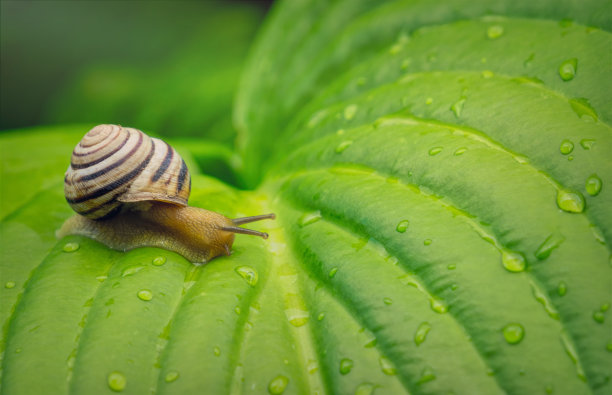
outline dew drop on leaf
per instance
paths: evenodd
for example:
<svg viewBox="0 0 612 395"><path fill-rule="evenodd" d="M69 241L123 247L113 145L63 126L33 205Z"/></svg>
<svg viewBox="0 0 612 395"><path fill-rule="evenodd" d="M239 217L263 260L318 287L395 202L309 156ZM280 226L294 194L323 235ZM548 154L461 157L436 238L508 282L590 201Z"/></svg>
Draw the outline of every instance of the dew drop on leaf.
<svg viewBox="0 0 612 395"><path fill-rule="evenodd" d="M560 281L557 288L557 294L558 292L559 296L564 296L567 292L567 285L564 281Z"/></svg>
<svg viewBox="0 0 612 395"><path fill-rule="evenodd" d="M417 346L418 346L423 343L426 339L428 333L431 329L431 325L427 322L422 322L417 329L414 336L414 341L416 345Z"/></svg>
<svg viewBox="0 0 612 395"><path fill-rule="evenodd" d="M503 336L507 343L512 344L516 344L522 341L525 332L523 326L517 323L513 323L506 325L503 329Z"/></svg>
<svg viewBox="0 0 612 395"><path fill-rule="evenodd" d="M574 148L574 144L569 140L568 141L567 139L562 141L560 146L559 148L560 152L564 155L567 155L572 152Z"/></svg>
<svg viewBox="0 0 612 395"><path fill-rule="evenodd" d="M164 380L168 383L170 383L176 381L179 377L180 376L178 371L176 371L172 370L174 371L169 371L165 376Z"/></svg>
<svg viewBox="0 0 612 395"><path fill-rule="evenodd" d="M399 222L396 227L396 231L400 233L405 233L408 227L409 223L409 221L407 220L403 220Z"/></svg>
<svg viewBox="0 0 612 395"><path fill-rule="evenodd" d="M585 202L584 198L580 192L564 189L560 189L557 194L557 204L559 208L567 212L574 213L580 213L584 210Z"/></svg>
<svg viewBox="0 0 612 395"><path fill-rule="evenodd" d="M79 244L74 242L68 242L70 243L66 243L63 247L63 251L68 253L76 251L80 248Z"/></svg>
<svg viewBox="0 0 612 395"><path fill-rule="evenodd" d="M137 266L131 266L124 269L123 270L121 274L122 277L126 277L135 274L144 269L144 266L139 265Z"/></svg>
<svg viewBox="0 0 612 395"><path fill-rule="evenodd" d="M321 219L321 215L320 211L316 211L312 212L305 213L299 218L298 223L299 227L304 227L314 223L320 220Z"/></svg>
<svg viewBox="0 0 612 395"><path fill-rule="evenodd" d="M598 195L601 190L602 186L602 181L596 174L592 174L592 175L588 177L585 184L585 188L588 194L592 196L594 196Z"/></svg>
<svg viewBox="0 0 612 395"><path fill-rule="evenodd" d="M433 98L429 97L427 99L426 97L425 104L427 105L431 105L433 102Z"/></svg>
<svg viewBox="0 0 612 395"><path fill-rule="evenodd" d="M434 371L433 368L429 367L425 367L422 371L419 380L418 379L418 384L422 384L436 379L436 376Z"/></svg>
<svg viewBox="0 0 612 395"><path fill-rule="evenodd" d="M586 98L574 98L569 100L569 104L576 115L581 119L588 121L598 121L598 115L597 113Z"/></svg>
<svg viewBox="0 0 612 395"><path fill-rule="evenodd" d="M502 251L502 263L505 269L513 273L520 272L524 271L526 266L525 258L521 253L504 249Z"/></svg>
<svg viewBox="0 0 612 395"><path fill-rule="evenodd" d="M606 350L610 352L612 352L612 342L609 342L606 346Z"/></svg>
<svg viewBox="0 0 612 395"><path fill-rule="evenodd" d="M343 114L345 119L348 121L352 120L355 116L357 112L358 108L358 106L354 104L351 104L345 108Z"/></svg>
<svg viewBox="0 0 612 395"><path fill-rule="evenodd" d="M150 290L146 289L142 289L144 290L140 290L137 294L138 298L144 301L148 301L152 300L153 296L153 294Z"/></svg>
<svg viewBox="0 0 612 395"><path fill-rule="evenodd" d="M339 372L343 375L349 374L354 365L354 364L353 360L347 358L343 358L340 362Z"/></svg>
<svg viewBox="0 0 612 395"><path fill-rule="evenodd" d="M459 118L463 109L464 104L467 98L463 97L456 102L452 104L450 108L453 112L456 117Z"/></svg>
<svg viewBox="0 0 612 395"><path fill-rule="evenodd" d="M605 319L605 315L601 311L597 311L593 313L593 318L596 322L600 323L604 323Z"/></svg>
<svg viewBox="0 0 612 395"><path fill-rule="evenodd" d="M253 287L257 284L258 280L258 275L257 271L253 268L249 266L239 266L235 268L235 272L246 281L249 285Z"/></svg>
<svg viewBox="0 0 612 395"><path fill-rule="evenodd" d="M444 302L440 300L433 298L430 301L430 306L433 311L439 314L447 313L448 309L448 308Z"/></svg>
<svg viewBox="0 0 612 395"><path fill-rule="evenodd" d="M219 356L221 355L221 351L219 347L214 347L213 352L215 356Z"/></svg>
<svg viewBox="0 0 612 395"><path fill-rule="evenodd" d="M7 281L5 284L5 288L10 289L14 288L16 284L14 281Z"/></svg>
<svg viewBox="0 0 612 395"><path fill-rule="evenodd" d="M355 395L372 395L375 388L373 384L369 383L362 383L357 387L355 391Z"/></svg>
<svg viewBox="0 0 612 395"><path fill-rule="evenodd" d="M560 233L553 233L546 238L538 248L535 253L535 257L539 260L543 260L549 257L553 250L561 245L565 239Z"/></svg>
<svg viewBox="0 0 612 395"><path fill-rule="evenodd" d="M346 150L353 142L352 140L346 140L342 142L335 148L335 152L339 154Z"/></svg>
<svg viewBox="0 0 612 395"><path fill-rule="evenodd" d="M595 143L595 140L593 139L581 139L580 142L581 147L585 150L589 150L592 149Z"/></svg>
<svg viewBox="0 0 612 395"><path fill-rule="evenodd" d="M383 303L386 305L391 305L393 302L391 298L387 297L383 298Z"/></svg>
<svg viewBox="0 0 612 395"><path fill-rule="evenodd" d="M459 156L466 152L467 150L467 148L465 147L461 147L459 148L454 152L454 156Z"/></svg>
<svg viewBox="0 0 612 395"><path fill-rule="evenodd" d="M396 374L396 370L395 368L389 360L389 359L383 356L382 355L379 359L380 366L383 373L387 375L394 375Z"/></svg>
<svg viewBox="0 0 612 395"><path fill-rule="evenodd" d="M572 80L575 76L577 69L577 58L571 58L561 63L559 67L559 74L563 81L567 81Z"/></svg>
<svg viewBox="0 0 612 395"><path fill-rule="evenodd" d="M289 382L288 378L282 375L279 375L272 380L271 380L268 386L268 392L272 395L278 395L282 394L285 390Z"/></svg>
<svg viewBox="0 0 612 395"><path fill-rule="evenodd" d="M440 153L443 149L443 147L434 147L429 150L429 154L430 156L434 156Z"/></svg>
<svg viewBox="0 0 612 395"><path fill-rule="evenodd" d="M116 371L112 371L114 372L109 373L107 377L107 382L110 389L116 392L119 392L123 391L127 383L126 377L121 373Z"/></svg>
<svg viewBox="0 0 612 395"><path fill-rule="evenodd" d="M423 243L426 247L427 246L431 245L432 241L431 239L425 239Z"/></svg>
<svg viewBox="0 0 612 395"><path fill-rule="evenodd" d="M152 264L156 266L160 266L164 264L166 264L165 263L167 259L166 258L162 256L158 256L152 260Z"/></svg>
<svg viewBox="0 0 612 395"><path fill-rule="evenodd" d="M456 265L454 264L449 264L448 266L447 264L447 269L450 270L454 270L456 269Z"/></svg>
<svg viewBox="0 0 612 395"><path fill-rule="evenodd" d="M551 385L547 385L545 388L546 395L547 394L552 394L553 392L553 386Z"/></svg>
<svg viewBox="0 0 612 395"><path fill-rule="evenodd" d="M496 39L500 37L504 34L504 30L503 26L499 25L494 25L487 28L487 37L490 39Z"/></svg>
<svg viewBox="0 0 612 395"><path fill-rule="evenodd" d="M319 313L318 317L317 315L317 320L320 321L322 321L324 319L325 315L325 313Z"/></svg>
<svg viewBox="0 0 612 395"><path fill-rule="evenodd" d="M364 343L364 347L366 348L370 348L374 347L377 343L377 340L374 334L368 330L364 328L360 331L365 333L366 338Z"/></svg>

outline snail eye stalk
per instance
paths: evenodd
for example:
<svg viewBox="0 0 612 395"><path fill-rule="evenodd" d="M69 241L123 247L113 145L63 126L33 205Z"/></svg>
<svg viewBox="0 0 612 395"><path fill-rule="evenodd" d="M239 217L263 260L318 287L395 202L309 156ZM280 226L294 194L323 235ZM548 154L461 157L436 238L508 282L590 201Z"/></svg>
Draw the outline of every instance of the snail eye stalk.
<svg viewBox="0 0 612 395"><path fill-rule="evenodd" d="M232 223L235 225L240 225L258 221L266 219L275 219L276 217L274 213L270 213L270 214L259 215L255 216L245 217L240 218L232 219Z"/></svg>

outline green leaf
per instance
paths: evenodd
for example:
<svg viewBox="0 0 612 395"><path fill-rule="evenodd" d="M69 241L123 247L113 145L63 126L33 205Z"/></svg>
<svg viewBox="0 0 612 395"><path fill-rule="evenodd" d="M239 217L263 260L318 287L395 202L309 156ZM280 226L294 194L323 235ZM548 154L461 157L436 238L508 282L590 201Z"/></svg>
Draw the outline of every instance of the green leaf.
<svg viewBox="0 0 612 395"><path fill-rule="evenodd" d="M13 394L45 393L214 394L445 394L607 394L612 390L611 243L612 237L612 150L609 55L612 42L610 2L547 1L491 2L481 1L342 1L331 3L303 0L277 3L257 42L238 93L234 117L240 130L241 161L220 145L190 140L175 140L191 166L221 178L235 175L257 188L242 192L195 170L190 204L234 217L275 212L278 220L252 226L271 235L267 241L238 234L231 254L198 267L171 251L144 247L121 253L78 235L55 241L54 232L71 213L62 196L61 177L72 146L84 131L23 131L1 136L2 168L3 219L0 223L2 259L3 392ZM27 147L39 139L45 144L32 159Z"/></svg>

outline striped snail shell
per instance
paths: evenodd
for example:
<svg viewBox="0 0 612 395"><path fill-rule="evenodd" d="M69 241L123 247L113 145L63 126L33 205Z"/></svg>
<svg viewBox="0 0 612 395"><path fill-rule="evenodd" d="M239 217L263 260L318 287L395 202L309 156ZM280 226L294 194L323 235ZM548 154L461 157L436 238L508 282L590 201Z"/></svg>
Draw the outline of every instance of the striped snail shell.
<svg viewBox="0 0 612 395"><path fill-rule="evenodd" d="M67 220L57 232L58 237L74 234L82 235L99 241L114 249L124 251L143 246L158 247L177 252L196 264L204 263L220 255L230 255L235 233L267 237L266 233L240 227L240 225L264 219L273 219L276 215L270 214L232 219L215 212L187 205L191 187L190 174L184 161L170 145L158 139L150 137L136 129L112 125L99 125L90 130L77 145L72 154L70 165L65 175L65 195L67 201L77 214Z"/></svg>
<svg viewBox="0 0 612 395"><path fill-rule="evenodd" d="M66 199L76 213L92 219L101 219L108 218L119 211L123 203L152 200L187 206L191 185L190 175L185 163L178 153L168 144L159 139L149 137L140 130L113 125L99 125L90 130L77 145L72 153L71 162L65 177L65 193Z"/></svg>

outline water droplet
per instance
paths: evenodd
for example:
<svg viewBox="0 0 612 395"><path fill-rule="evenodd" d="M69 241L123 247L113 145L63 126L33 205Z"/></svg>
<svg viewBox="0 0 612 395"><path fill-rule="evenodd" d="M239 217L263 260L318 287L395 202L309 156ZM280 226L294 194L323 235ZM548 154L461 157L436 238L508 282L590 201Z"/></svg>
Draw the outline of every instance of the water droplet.
<svg viewBox="0 0 612 395"><path fill-rule="evenodd" d="M166 257L160 256L158 256L152 260L152 264L156 266L160 266L165 264L167 260Z"/></svg>
<svg viewBox="0 0 612 395"><path fill-rule="evenodd" d="M443 149L443 147L434 147L429 150L429 154L430 156L434 156L440 153Z"/></svg>
<svg viewBox="0 0 612 395"><path fill-rule="evenodd" d="M318 221L322 218L319 210L316 211L303 214L298 221L298 225L301 227L305 227L306 226L314 223Z"/></svg>
<svg viewBox="0 0 612 395"><path fill-rule="evenodd" d="M401 69L404 70L408 69L412 61L410 58L406 58L408 59L404 59L401 64Z"/></svg>
<svg viewBox="0 0 612 395"><path fill-rule="evenodd" d="M534 254L538 260L543 260L549 257L553 250L561 245L565 239L560 233L555 232L547 237L544 241L538 248Z"/></svg>
<svg viewBox="0 0 612 395"><path fill-rule="evenodd" d="M601 311L597 311L593 313L593 318L596 322L600 323L604 323L605 319L605 315Z"/></svg>
<svg viewBox="0 0 612 395"><path fill-rule="evenodd" d="M565 155L566 155L572 152L574 148L574 144L569 140L568 141L567 139L562 141L559 149L562 154Z"/></svg>
<svg viewBox="0 0 612 395"><path fill-rule="evenodd" d="M489 70L486 70L482 72L482 77L485 79L489 79L493 77L494 75L494 73L493 72Z"/></svg>
<svg viewBox="0 0 612 395"><path fill-rule="evenodd" d="M354 365L354 364L353 360L346 358L345 358L340 361L340 365L339 370L342 375L345 375L349 373L352 369Z"/></svg>
<svg viewBox="0 0 612 395"><path fill-rule="evenodd" d="M502 251L502 263L505 269L511 272L521 272L525 270L526 264L524 256L520 253L504 249Z"/></svg>
<svg viewBox="0 0 612 395"><path fill-rule="evenodd" d="M594 196L598 195L601 190L602 186L602 181L596 174L592 174L592 175L588 177L586 181L585 188L588 194L592 196Z"/></svg>
<svg viewBox="0 0 612 395"><path fill-rule="evenodd" d="M150 290L146 289L142 289L144 290L140 290L137 294L138 298L144 301L149 301L153 298L153 294Z"/></svg>
<svg viewBox="0 0 612 395"><path fill-rule="evenodd" d="M448 266L447 264L447 269L450 270L454 270L456 269L456 265L454 264L449 264Z"/></svg>
<svg viewBox="0 0 612 395"><path fill-rule="evenodd" d="M399 222L396 227L396 231L400 233L405 233L408 227L409 223L409 221L407 220L403 220Z"/></svg>
<svg viewBox="0 0 612 395"><path fill-rule="evenodd" d="M338 269L339 268L335 267L331 269L328 274L329 278L333 278L336 274L338 270Z"/></svg>
<svg viewBox="0 0 612 395"><path fill-rule="evenodd" d="M433 368L429 367L425 367L422 371L420 377L418 381L418 384L422 384L436 379L436 376L434 371Z"/></svg>
<svg viewBox="0 0 612 395"><path fill-rule="evenodd" d="M242 314L241 313L241 308L238 306L236 306L234 310L234 312L238 315Z"/></svg>
<svg viewBox="0 0 612 395"><path fill-rule="evenodd" d="M358 108L358 106L354 104L351 104L345 108L343 114L345 119L349 121L353 119L355 116L357 112Z"/></svg>
<svg viewBox="0 0 612 395"><path fill-rule="evenodd" d="M249 266L239 266L235 268L235 272L246 281L249 285L253 287L257 284L258 280L258 275L257 271L253 268Z"/></svg>
<svg viewBox="0 0 612 395"><path fill-rule="evenodd" d="M425 239L423 243L426 247L427 246L431 245L432 241L431 239Z"/></svg>
<svg viewBox="0 0 612 395"><path fill-rule="evenodd" d="M127 383L126 377L121 373L116 371L114 371L107 375L107 382L110 389L116 392L122 392L125 387Z"/></svg>
<svg viewBox="0 0 612 395"><path fill-rule="evenodd" d="M219 347L214 347L213 352L215 356L219 356L221 355L221 351Z"/></svg>
<svg viewBox="0 0 612 395"><path fill-rule="evenodd" d="M548 394L552 394L553 392L553 386L551 385L547 385L545 388L545 392Z"/></svg>
<svg viewBox="0 0 612 395"><path fill-rule="evenodd" d="M285 390L289 382L288 378L282 375L279 375L271 381L270 382L268 386L268 392L272 395L278 395L282 394Z"/></svg>
<svg viewBox="0 0 612 395"><path fill-rule="evenodd" d="M504 34L504 30L503 26L499 25L494 25L487 28L487 37L490 39L496 39L500 37Z"/></svg>
<svg viewBox="0 0 612 395"><path fill-rule="evenodd" d="M567 160L569 161L573 161L574 157L575 156L571 155L569 156L568 156Z"/></svg>
<svg viewBox="0 0 612 395"><path fill-rule="evenodd" d="M555 308L547 297L546 294L537 287L535 283L531 282L532 290L533 294L535 298L544 308L548 315L552 318L557 320L559 319L559 315Z"/></svg>
<svg viewBox="0 0 612 395"><path fill-rule="evenodd" d="M557 204L559 208L567 212L574 213L580 213L584 210L585 202L584 198L580 192L571 190L564 189L560 189L557 194Z"/></svg>
<svg viewBox="0 0 612 395"><path fill-rule="evenodd" d="M317 316L317 320L320 321L324 319L325 315L325 313L321 313Z"/></svg>
<svg viewBox="0 0 612 395"><path fill-rule="evenodd" d="M14 281L7 281L5 284L5 288L10 289L14 288L16 284Z"/></svg>
<svg viewBox="0 0 612 395"><path fill-rule="evenodd" d="M433 102L433 98L429 97L427 98L426 99L425 104L427 105L431 105Z"/></svg>
<svg viewBox="0 0 612 395"><path fill-rule="evenodd" d="M503 335L507 343L512 344L517 344L521 342L524 336L525 331L522 325L517 323L512 323L507 325L503 329Z"/></svg>
<svg viewBox="0 0 612 395"><path fill-rule="evenodd" d="M383 300L384 304L389 305L391 305L393 302L391 298L387 297L383 298Z"/></svg>
<svg viewBox="0 0 612 395"><path fill-rule="evenodd" d="M178 371L171 370L173 371L169 371L165 376L165 380L168 384L169 383L176 381L179 377L180 376Z"/></svg>
<svg viewBox="0 0 612 395"><path fill-rule="evenodd" d="M430 301L430 306L433 311L440 314L446 313L448 310L448 308L444 302L438 299L432 298Z"/></svg>
<svg viewBox="0 0 612 395"><path fill-rule="evenodd" d="M609 303L605 303L601 305L600 310L600 311L605 312L609 310L610 306L610 304Z"/></svg>
<svg viewBox="0 0 612 395"><path fill-rule="evenodd" d="M70 243L66 243L63 247L63 251L68 253L76 251L80 248L79 244L74 242L68 242Z"/></svg>
<svg viewBox="0 0 612 395"><path fill-rule="evenodd" d="M577 58L572 58L563 62L559 67L559 74L563 81L567 81L572 80L575 76L577 69Z"/></svg>
<svg viewBox="0 0 612 395"><path fill-rule="evenodd" d="M291 298L289 303L291 307L286 309L285 313L289 323L295 327L300 327L304 325L308 322L309 317L309 313L303 306L303 301L300 301L294 298Z"/></svg>
<svg viewBox="0 0 612 395"><path fill-rule="evenodd" d="M361 331L365 333L366 338L364 343L364 347L366 348L370 348L374 347L377 343L377 340L373 333L368 330L364 328Z"/></svg>
<svg viewBox="0 0 612 395"><path fill-rule="evenodd" d="M396 374L396 370L395 368L389 359L383 356L379 357L379 362L382 372L387 375L394 375Z"/></svg>
<svg viewBox="0 0 612 395"><path fill-rule="evenodd" d="M559 296L564 296L567 292L567 285L564 281L560 281L557 288L557 294L558 292Z"/></svg>
<svg viewBox="0 0 612 395"><path fill-rule="evenodd" d="M466 99L467 98L463 97L456 102L452 104L450 108L453 112L456 117L459 118L463 109Z"/></svg>
<svg viewBox="0 0 612 395"><path fill-rule="evenodd" d="M369 383L361 383L357 388L355 392L355 395L372 395L375 388L373 384Z"/></svg>
<svg viewBox="0 0 612 395"><path fill-rule="evenodd" d="M561 337L561 341L567 354L575 365L576 367L577 376L584 381L587 380L582 367L578 358L578 355L566 332L562 330Z"/></svg>
<svg viewBox="0 0 612 395"><path fill-rule="evenodd" d="M589 150L592 149L596 141L597 140L591 139L581 139L580 142L581 147L585 150Z"/></svg>
<svg viewBox="0 0 612 395"><path fill-rule="evenodd" d="M467 150L467 148L465 147L461 147L459 148L454 152L454 156L459 156L466 152Z"/></svg>
<svg viewBox="0 0 612 395"><path fill-rule="evenodd" d="M574 98L569 100L569 103L572 109L579 118L586 121L598 121L598 115L597 113L586 98Z"/></svg>
<svg viewBox="0 0 612 395"><path fill-rule="evenodd" d="M126 277L135 274L144 269L144 266L139 266L134 266L128 267L122 270L122 272L121 276L124 277Z"/></svg>
<svg viewBox="0 0 612 395"><path fill-rule="evenodd" d="M609 342L606 346L607 351L612 352L612 342Z"/></svg>
<svg viewBox="0 0 612 395"><path fill-rule="evenodd" d="M426 339L428 333L431 329L431 325L427 322L422 322L417 329L414 336L414 341L416 345L417 346L418 346L423 343Z"/></svg>
<svg viewBox="0 0 612 395"><path fill-rule="evenodd" d="M342 142L335 148L335 152L339 154L341 153L349 147L354 142L351 140L346 140Z"/></svg>

